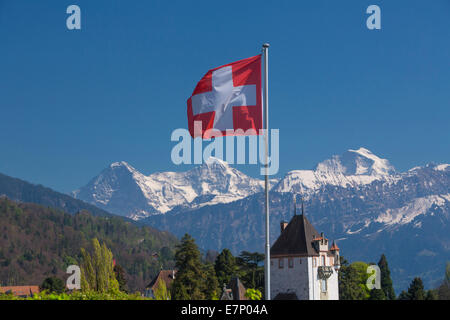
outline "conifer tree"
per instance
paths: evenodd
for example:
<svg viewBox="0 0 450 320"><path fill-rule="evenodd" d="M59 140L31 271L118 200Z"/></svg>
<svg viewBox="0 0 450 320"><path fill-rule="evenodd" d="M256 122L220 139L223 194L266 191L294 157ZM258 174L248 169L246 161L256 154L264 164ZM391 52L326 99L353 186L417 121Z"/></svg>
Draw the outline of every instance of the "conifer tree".
<svg viewBox="0 0 450 320"><path fill-rule="evenodd" d="M219 296L219 285L213 265L208 263L204 266L205 278L205 298L211 300L218 300Z"/></svg>
<svg viewBox="0 0 450 320"><path fill-rule="evenodd" d="M370 295L369 300L386 300L386 297L383 290L381 289L373 289L370 291Z"/></svg>
<svg viewBox="0 0 450 320"><path fill-rule="evenodd" d="M409 295L408 292L407 292L403 290L402 292L401 290L401 292L397 298L397 300L411 300Z"/></svg>
<svg viewBox="0 0 450 320"><path fill-rule="evenodd" d="M181 242L177 247L175 255L177 274L173 283L172 290L172 295L175 300L201 300L206 299L205 288L205 278L204 269L200 259L201 255L194 239L186 233L181 240Z"/></svg>
<svg viewBox="0 0 450 320"><path fill-rule="evenodd" d="M416 276L411 283L407 293L409 298L409 300L425 300L426 295L423 284L421 278L417 277Z"/></svg>
<svg viewBox="0 0 450 320"><path fill-rule="evenodd" d="M41 290L45 290L51 293L55 293L59 294L63 293L65 289L65 285L63 280L59 278L53 277L47 277L43 282L40 287Z"/></svg>
<svg viewBox="0 0 450 320"><path fill-rule="evenodd" d="M119 290L124 292L128 292L126 276L125 278L125 272L123 268L119 265L117 263L114 267L114 270L115 276L119 284Z"/></svg>
<svg viewBox="0 0 450 320"><path fill-rule="evenodd" d="M232 276L234 276L237 272L237 267L235 258L228 249L223 249L221 253L216 258L214 267L218 282L220 286L228 285L230 281Z"/></svg>
<svg viewBox="0 0 450 320"><path fill-rule="evenodd" d="M384 254L383 253L378 263L381 273L381 288L383 291L386 299L389 300L395 300L396 298L392 280L390 276L390 272L387 260Z"/></svg>

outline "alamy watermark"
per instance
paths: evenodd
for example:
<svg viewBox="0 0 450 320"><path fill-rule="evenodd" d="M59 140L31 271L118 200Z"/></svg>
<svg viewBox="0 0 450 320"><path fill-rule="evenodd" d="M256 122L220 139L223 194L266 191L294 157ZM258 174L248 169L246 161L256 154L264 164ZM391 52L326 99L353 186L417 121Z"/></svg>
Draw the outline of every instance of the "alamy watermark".
<svg viewBox="0 0 450 320"><path fill-rule="evenodd" d="M371 5L367 8L366 13L371 15L366 19L366 25L369 30L380 30L381 28L381 10L379 6L377 5Z"/></svg>
<svg viewBox="0 0 450 320"><path fill-rule="evenodd" d="M268 160L266 163L265 128L258 131L251 129L245 131L241 129L233 130L227 130L225 136L220 130L212 129L207 130L202 134L202 122L195 121L194 126L194 139L192 139L190 132L186 129L180 128L173 131L171 135L171 141L178 142L172 149L171 154L171 159L174 164L201 164L208 161L212 156L230 164L241 164L262 165L260 171L261 175L265 175L267 166L267 175L274 175L278 173L279 167L279 129L273 129L269 130L269 137L270 141L268 151ZM246 140L248 140L248 162L246 155ZM206 146L202 146L204 142L210 142ZM208 137L206 140L201 137Z"/></svg>
<svg viewBox="0 0 450 320"><path fill-rule="evenodd" d="M66 273L70 275L67 279L66 282L66 286L68 290L77 290L81 289L81 271L79 266L75 265L71 265L67 267Z"/></svg>
<svg viewBox="0 0 450 320"><path fill-rule="evenodd" d="M66 13L71 15L66 19L66 25L69 30L80 30L81 28L81 10L79 6L77 5L71 5L67 7L66 12Z"/></svg>
<svg viewBox="0 0 450 320"><path fill-rule="evenodd" d="M369 265L366 271L369 276L366 282L366 287L370 290L377 289L381 289L381 273L380 269L378 265Z"/></svg>

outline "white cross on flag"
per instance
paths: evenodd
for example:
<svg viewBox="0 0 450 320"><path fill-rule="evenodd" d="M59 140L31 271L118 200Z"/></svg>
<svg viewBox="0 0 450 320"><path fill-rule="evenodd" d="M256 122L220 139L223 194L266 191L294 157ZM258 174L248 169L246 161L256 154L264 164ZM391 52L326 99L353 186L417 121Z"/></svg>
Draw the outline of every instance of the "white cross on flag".
<svg viewBox="0 0 450 320"><path fill-rule="evenodd" d="M262 127L262 107L261 84L261 55L259 55L222 66L208 71L198 83L187 103L188 109L188 120L189 130L192 137L200 136L204 138L209 138L208 134L204 132L210 129L214 129L222 132L222 135L237 135L242 133L234 131L241 129L248 134L259 134L259 131ZM202 122L201 130L194 129L194 122ZM254 133L246 130L255 129Z"/></svg>

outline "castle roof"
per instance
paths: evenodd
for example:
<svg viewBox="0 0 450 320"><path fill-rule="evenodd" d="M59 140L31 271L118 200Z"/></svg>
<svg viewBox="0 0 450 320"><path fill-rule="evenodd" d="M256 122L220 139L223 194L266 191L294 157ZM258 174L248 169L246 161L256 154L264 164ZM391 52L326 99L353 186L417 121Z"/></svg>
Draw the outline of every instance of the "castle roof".
<svg viewBox="0 0 450 320"><path fill-rule="evenodd" d="M335 242L333 241L332 247L331 247L330 251L339 251L339 248Z"/></svg>
<svg viewBox="0 0 450 320"><path fill-rule="evenodd" d="M288 225L280 235L271 248L271 256L284 256L289 255L312 256L320 255L313 246L312 242L314 238L318 238L321 236L307 219L304 214L301 215L294 215Z"/></svg>
<svg viewBox="0 0 450 320"><path fill-rule="evenodd" d="M177 270L161 270L158 274L147 287L153 290L155 290L161 281L164 281L167 288L170 289L171 286L173 281L174 281Z"/></svg>

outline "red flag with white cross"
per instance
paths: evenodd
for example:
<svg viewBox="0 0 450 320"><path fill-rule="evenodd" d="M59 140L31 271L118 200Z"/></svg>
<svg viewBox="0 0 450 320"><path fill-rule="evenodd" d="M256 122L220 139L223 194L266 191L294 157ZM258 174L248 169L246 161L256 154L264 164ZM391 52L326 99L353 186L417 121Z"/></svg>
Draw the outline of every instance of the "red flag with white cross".
<svg viewBox="0 0 450 320"><path fill-rule="evenodd" d="M193 138L197 137L210 138L211 129L219 131L224 135L240 135L243 131L246 135L259 134L259 129L262 129L262 116L261 71L261 54L253 57L234 62L226 65L209 70L198 83L187 103L188 123L190 133Z"/></svg>

